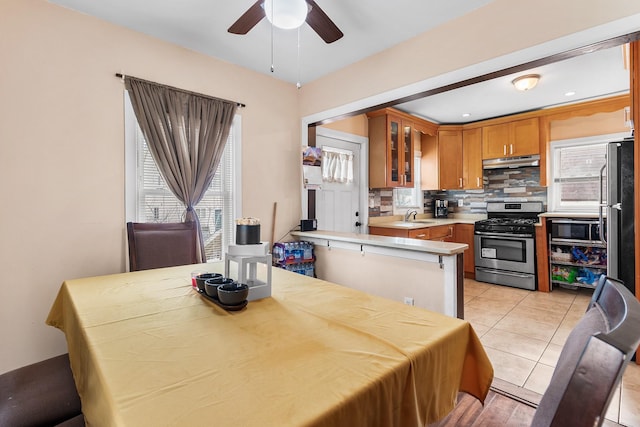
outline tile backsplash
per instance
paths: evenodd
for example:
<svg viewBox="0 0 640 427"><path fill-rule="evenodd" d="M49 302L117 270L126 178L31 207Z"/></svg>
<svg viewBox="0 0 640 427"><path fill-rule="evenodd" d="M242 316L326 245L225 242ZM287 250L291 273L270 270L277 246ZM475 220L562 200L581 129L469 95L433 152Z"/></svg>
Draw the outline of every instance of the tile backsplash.
<svg viewBox="0 0 640 427"><path fill-rule="evenodd" d="M540 187L540 167L525 167L515 169L501 169L485 170L483 179L485 188L476 190L448 190L424 191L424 213L433 213L433 199L444 199L449 201L449 213L486 214L486 201L542 201L546 211L547 203L547 187ZM375 217L393 215L393 191L389 189L369 189L369 217ZM458 206L458 200L462 200L463 206Z"/></svg>

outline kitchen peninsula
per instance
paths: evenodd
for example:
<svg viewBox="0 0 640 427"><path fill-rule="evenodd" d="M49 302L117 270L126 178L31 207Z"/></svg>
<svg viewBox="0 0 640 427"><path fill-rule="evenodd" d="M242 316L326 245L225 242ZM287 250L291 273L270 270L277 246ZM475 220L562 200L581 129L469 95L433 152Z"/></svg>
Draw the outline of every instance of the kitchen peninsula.
<svg viewBox="0 0 640 427"><path fill-rule="evenodd" d="M423 240L408 238L325 231L313 231L309 232L291 232L293 236L313 243L316 257L316 273L318 278L376 295L403 302L459 318L463 318L463 271L462 254L469 246L463 243Z"/></svg>

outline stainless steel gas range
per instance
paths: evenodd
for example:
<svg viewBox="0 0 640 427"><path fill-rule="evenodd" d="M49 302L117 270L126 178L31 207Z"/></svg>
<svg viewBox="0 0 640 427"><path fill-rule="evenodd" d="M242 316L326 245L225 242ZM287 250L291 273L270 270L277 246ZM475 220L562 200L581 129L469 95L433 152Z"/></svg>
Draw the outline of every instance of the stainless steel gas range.
<svg viewBox="0 0 640 427"><path fill-rule="evenodd" d="M543 212L543 202L487 202L487 209L488 219L476 222L474 228L475 270L475 278L479 281L533 290L537 289L535 254L535 224L538 220L538 215Z"/></svg>

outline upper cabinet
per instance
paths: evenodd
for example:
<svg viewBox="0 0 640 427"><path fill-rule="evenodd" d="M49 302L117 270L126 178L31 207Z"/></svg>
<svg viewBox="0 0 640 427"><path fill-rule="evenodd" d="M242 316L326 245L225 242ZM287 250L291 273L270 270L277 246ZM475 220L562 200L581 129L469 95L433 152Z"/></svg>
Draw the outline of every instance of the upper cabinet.
<svg viewBox="0 0 640 427"><path fill-rule="evenodd" d="M419 118L414 118L394 109L389 108L369 113L369 188L413 187L415 180L414 160L413 160L415 148L414 133L418 126L423 132L425 128L430 128L428 123L423 123Z"/></svg>
<svg viewBox="0 0 640 427"><path fill-rule="evenodd" d="M476 128L474 129L465 129L462 133L462 165L463 189L483 189L482 142L482 128Z"/></svg>
<svg viewBox="0 0 640 427"><path fill-rule="evenodd" d="M540 153L540 137L538 117L485 126L482 129L482 158L485 159L531 155Z"/></svg>
<svg viewBox="0 0 640 427"><path fill-rule="evenodd" d="M463 188L463 169L462 165L463 151L463 139L462 130L438 130L438 152L439 174L439 184L437 188L451 190Z"/></svg>
<svg viewBox="0 0 640 427"><path fill-rule="evenodd" d="M421 188L425 190L451 190L483 188L482 153L482 128L463 130L462 126L446 126L440 126L436 137L422 138L421 178Z"/></svg>

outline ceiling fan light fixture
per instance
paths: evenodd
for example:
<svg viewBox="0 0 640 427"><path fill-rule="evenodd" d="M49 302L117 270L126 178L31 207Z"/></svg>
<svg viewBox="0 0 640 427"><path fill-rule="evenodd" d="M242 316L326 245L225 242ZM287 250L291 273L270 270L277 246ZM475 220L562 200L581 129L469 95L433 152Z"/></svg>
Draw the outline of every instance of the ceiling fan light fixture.
<svg viewBox="0 0 640 427"><path fill-rule="evenodd" d="M305 22L308 11L308 7L305 0L265 0L263 7L267 18L270 23L276 27L283 29L294 29L299 27Z"/></svg>
<svg viewBox="0 0 640 427"><path fill-rule="evenodd" d="M540 74L530 74L528 75L524 75L516 78L511 82L517 90L522 91L527 91L533 89L537 84L540 78Z"/></svg>

